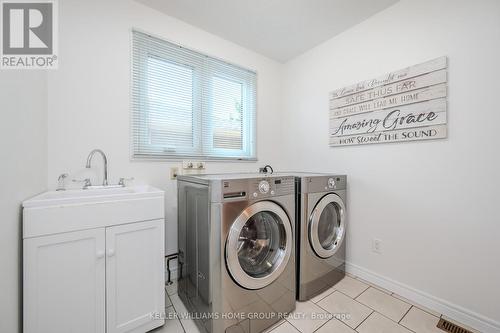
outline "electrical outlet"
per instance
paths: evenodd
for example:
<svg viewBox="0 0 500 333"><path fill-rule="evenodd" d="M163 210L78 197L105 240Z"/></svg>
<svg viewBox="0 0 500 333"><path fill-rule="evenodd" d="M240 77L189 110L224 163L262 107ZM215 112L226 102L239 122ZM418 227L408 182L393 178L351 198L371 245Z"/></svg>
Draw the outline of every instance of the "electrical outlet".
<svg viewBox="0 0 500 333"><path fill-rule="evenodd" d="M382 240L374 238L373 240L372 238L372 251L375 253L381 254L382 252Z"/></svg>
<svg viewBox="0 0 500 333"><path fill-rule="evenodd" d="M174 180L178 178L177 177L179 173L179 168L177 167L173 167L171 168L170 169L170 179Z"/></svg>
<svg viewBox="0 0 500 333"><path fill-rule="evenodd" d="M204 170L205 168L205 162L201 161L191 161L187 160L182 162L183 163L183 167L181 167L185 170Z"/></svg>

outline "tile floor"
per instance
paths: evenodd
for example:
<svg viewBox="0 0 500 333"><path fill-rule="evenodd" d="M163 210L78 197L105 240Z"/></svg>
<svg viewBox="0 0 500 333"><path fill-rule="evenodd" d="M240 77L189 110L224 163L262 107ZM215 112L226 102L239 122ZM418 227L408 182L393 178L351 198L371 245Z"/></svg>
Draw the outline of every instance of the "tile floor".
<svg viewBox="0 0 500 333"><path fill-rule="evenodd" d="M441 315L424 307L412 303L404 298L389 291L352 276L346 276L343 280L333 287L307 302L298 302L295 312L306 314L300 319L289 318L278 323L266 331L266 333L331 333L444 333L444 331L437 329L436 325ZM168 320L164 326L153 331L153 333L198 333L199 331L192 320L183 318L179 319L174 318ZM166 314L185 313L185 308L177 293L177 283L166 287ZM336 315L333 319L330 314Z"/></svg>

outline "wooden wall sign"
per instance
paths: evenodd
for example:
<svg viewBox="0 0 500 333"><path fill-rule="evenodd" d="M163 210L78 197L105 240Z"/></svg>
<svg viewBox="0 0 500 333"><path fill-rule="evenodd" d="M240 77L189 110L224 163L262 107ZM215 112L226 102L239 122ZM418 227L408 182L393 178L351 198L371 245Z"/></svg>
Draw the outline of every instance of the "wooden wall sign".
<svg viewBox="0 0 500 333"><path fill-rule="evenodd" d="M447 92L447 57L441 57L436 59L400 70L389 73L381 77L360 82L353 85L335 90L330 93L330 146L337 146L378 143L436 139L447 137L447 104L446 100Z"/></svg>

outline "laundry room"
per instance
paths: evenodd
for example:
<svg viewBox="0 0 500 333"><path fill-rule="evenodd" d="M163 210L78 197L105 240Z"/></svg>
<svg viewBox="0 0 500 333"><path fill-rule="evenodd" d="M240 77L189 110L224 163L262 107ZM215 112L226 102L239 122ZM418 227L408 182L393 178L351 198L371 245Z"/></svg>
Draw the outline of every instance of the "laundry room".
<svg viewBox="0 0 500 333"><path fill-rule="evenodd" d="M440 333L500 333L500 215L495 209L499 197L500 141L494 128L500 119L495 97L500 89L500 1L496 0L162 0L0 0L0 95L2 158L0 257L0 333L182 333L285 333Z"/></svg>

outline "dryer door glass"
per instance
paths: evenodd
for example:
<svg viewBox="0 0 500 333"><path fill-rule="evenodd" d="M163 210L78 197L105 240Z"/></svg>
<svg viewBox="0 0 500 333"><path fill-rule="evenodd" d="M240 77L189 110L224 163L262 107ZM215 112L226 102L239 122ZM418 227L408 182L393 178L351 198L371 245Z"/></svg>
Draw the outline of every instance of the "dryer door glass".
<svg viewBox="0 0 500 333"><path fill-rule="evenodd" d="M320 216L318 224L318 235L319 241L322 247L327 250L331 249L334 245L334 242L339 238L341 231L341 227L340 223L341 219L340 215L341 209L337 203L329 202L323 210Z"/></svg>
<svg viewBox="0 0 500 333"><path fill-rule="evenodd" d="M345 207L340 197L336 194L330 193L325 196L318 202L311 215L309 223L309 239L314 252L319 256L323 258L327 258L334 255L342 243L345 235Z"/></svg>
<svg viewBox="0 0 500 333"><path fill-rule="evenodd" d="M290 220L282 208L273 202L261 201L250 206L242 212L234 222L231 228L227 239L225 252L228 269L235 281L242 286L249 289L261 289L277 279L286 267L291 253L293 237Z"/></svg>

